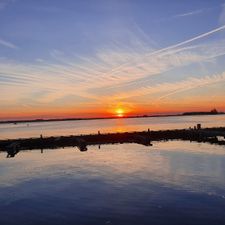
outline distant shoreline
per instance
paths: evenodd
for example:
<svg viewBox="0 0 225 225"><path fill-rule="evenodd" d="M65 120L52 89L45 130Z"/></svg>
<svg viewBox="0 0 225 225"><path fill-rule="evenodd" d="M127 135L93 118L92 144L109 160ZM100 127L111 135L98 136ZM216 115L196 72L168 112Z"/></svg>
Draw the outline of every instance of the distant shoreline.
<svg viewBox="0 0 225 225"><path fill-rule="evenodd" d="M139 118L158 117L165 117L184 116L190 116L209 115L221 115L225 114L225 112L217 112L211 111L209 112L186 112L178 114L174 114L156 115L143 115L133 116L115 117L117 116L109 117L103 117L85 118L62 118L44 119L40 119L22 120L10 120L0 121L0 124L11 123L15 124L20 123L26 123L45 122L52 122L63 121L67 121L86 120L95 120L114 119L122 119Z"/></svg>

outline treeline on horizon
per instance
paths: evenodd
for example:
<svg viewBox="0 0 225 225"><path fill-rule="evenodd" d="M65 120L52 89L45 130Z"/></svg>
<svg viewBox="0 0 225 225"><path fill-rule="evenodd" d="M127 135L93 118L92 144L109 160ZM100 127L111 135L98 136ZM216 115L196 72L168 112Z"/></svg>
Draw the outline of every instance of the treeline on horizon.
<svg viewBox="0 0 225 225"><path fill-rule="evenodd" d="M211 111L207 112L185 112L181 115L211 115L224 114L224 112L218 112L217 109L212 109Z"/></svg>

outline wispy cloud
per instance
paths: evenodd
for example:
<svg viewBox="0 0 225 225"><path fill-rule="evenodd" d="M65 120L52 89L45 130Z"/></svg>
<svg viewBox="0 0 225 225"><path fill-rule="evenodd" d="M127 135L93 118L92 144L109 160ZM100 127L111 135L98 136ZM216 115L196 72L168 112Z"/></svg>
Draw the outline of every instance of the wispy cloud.
<svg viewBox="0 0 225 225"><path fill-rule="evenodd" d="M183 92L198 88L207 86L219 83L221 83L225 82L225 72L221 73L223 74L217 74L209 76L207 76L199 78L191 77L188 79L184 81L177 83L175 83L176 87L176 88L171 87L167 87L170 89L168 94L163 95L158 99L157 99L158 101L166 98L172 95L175 95L180 93Z"/></svg>
<svg viewBox="0 0 225 225"><path fill-rule="evenodd" d="M138 89L139 90L135 90L128 92L122 92L117 95L111 96L109 97L114 99L115 100L125 100L125 102L128 98L154 94L158 93L162 93L160 97L156 99L154 99L154 102L159 102L159 101L168 97L182 92L201 87L203 87L218 83L225 82L225 72L221 73L223 74L219 74L208 76L206 76L198 78L194 77L190 77L184 80L177 82L169 83L171 82L165 82L154 85L146 86L143 87Z"/></svg>
<svg viewBox="0 0 225 225"><path fill-rule="evenodd" d="M94 55L86 57L84 56L66 57L62 52L55 50L51 51L51 56L55 63L47 63L46 60L40 60L33 64L21 64L13 62L5 61L0 62L0 78L1 94L0 99L5 102L10 99L11 103L27 99L27 96L31 96L34 102L45 105L55 102L68 96L76 96L86 100L86 101L107 104L107 101L124 101L129 102L128 98L159 94L158 100L166 99L165 98L191 89L218 83L225 81L225 74L203 76L197 74L190 74L189 79L180 77L178 81L170 81L170 77L167 77L167 81L164 80L151 83L150 78L156 76L160 76L166 72L192 64L208 62L213 59L225 54L225 39L205 41L203 39L225 29L225 25L202 34L198 35L185 41L172 45L162 49L150 50L147 48L140 48L133 46L129 48L124 48L114 45L100 50ZM46 93L42 95L36 94L40 92Z"/></svg>
<svg viewBox="0 0 225 225"><path fill-rule="evenodd" d="M213 6L215 7L203 8L194 10L181 13L173 16L172 18L179 18L193 16L200 14L209 12L213 10L219 9L219 8L224 6L224 4L220 4L218 5Z"/></svg>
<svg viewBox="0 0 225 225"><path fill-rule="evenodd" d="M1 45L5 47L7 47L13 49L18 49L18 47L12 43L8 41L4 40L0 38L0 45Z"/></svg>
<svg viewBox="0 0 225 225"><path fill-rule="evenodd" d="M175 15L174 18L176 18L190 16L202 13L205 11L202 9L198 9L200 10L196 10L184 13Z"/></svg>
<svg viewBox="0 0 225 225"><path fill-rule="evenodd" d="M187 11L181 12L177 14L173 15L170 17L165 17L158 20L160 22L162 21L163 22L175 20L185 18L183 19L188 18L186 19L199 15L203 14L201 15L203 15L210 12L214 10L218 10L220 8L224 6L224 4L219 4L221 5L216 5L213 7L206 8L194 9L190 11Z"/></svg>

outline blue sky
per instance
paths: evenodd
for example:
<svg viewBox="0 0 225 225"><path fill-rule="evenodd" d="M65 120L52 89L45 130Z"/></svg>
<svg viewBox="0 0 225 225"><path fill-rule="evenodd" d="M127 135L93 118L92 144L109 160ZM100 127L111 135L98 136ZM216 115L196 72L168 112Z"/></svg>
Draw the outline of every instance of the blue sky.
<svg viewBox="0 0 225 225"><path fill-rule="evenodd" d="M215 107L225 111L224 101L225 71L224 61L225 45L225 1L211 1L201 0L189 1L173 0L169 1L163 0L154 1L148 0L88 0L84 1L56 0L52 1L42 0L37 1L29 0L0 0L0 86L1 90L0 101L2 109L0 114L0 118L24 116L42 117L72 115L83 115L88 116L107 113L112 113L115 108L122 107L128 113L149 113L191 110L207 110Z"/></svg>

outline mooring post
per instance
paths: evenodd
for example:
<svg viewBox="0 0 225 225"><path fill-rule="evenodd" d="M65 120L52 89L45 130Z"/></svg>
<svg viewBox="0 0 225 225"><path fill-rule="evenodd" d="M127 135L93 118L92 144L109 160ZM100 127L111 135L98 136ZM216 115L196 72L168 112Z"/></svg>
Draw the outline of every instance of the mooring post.
<svg viewBox="0 0 225 225"><path fill-rule="evenodd" d="M43 137L41 133L40 135L40 141L41 153L43 153Z"/></svg>
<svg viewBox="0 0 225 225"><path fill-rule="evenodd" d="M151 140L150 129L148 127L148 138L147 136L149 144L151 145Z"/></svg>

